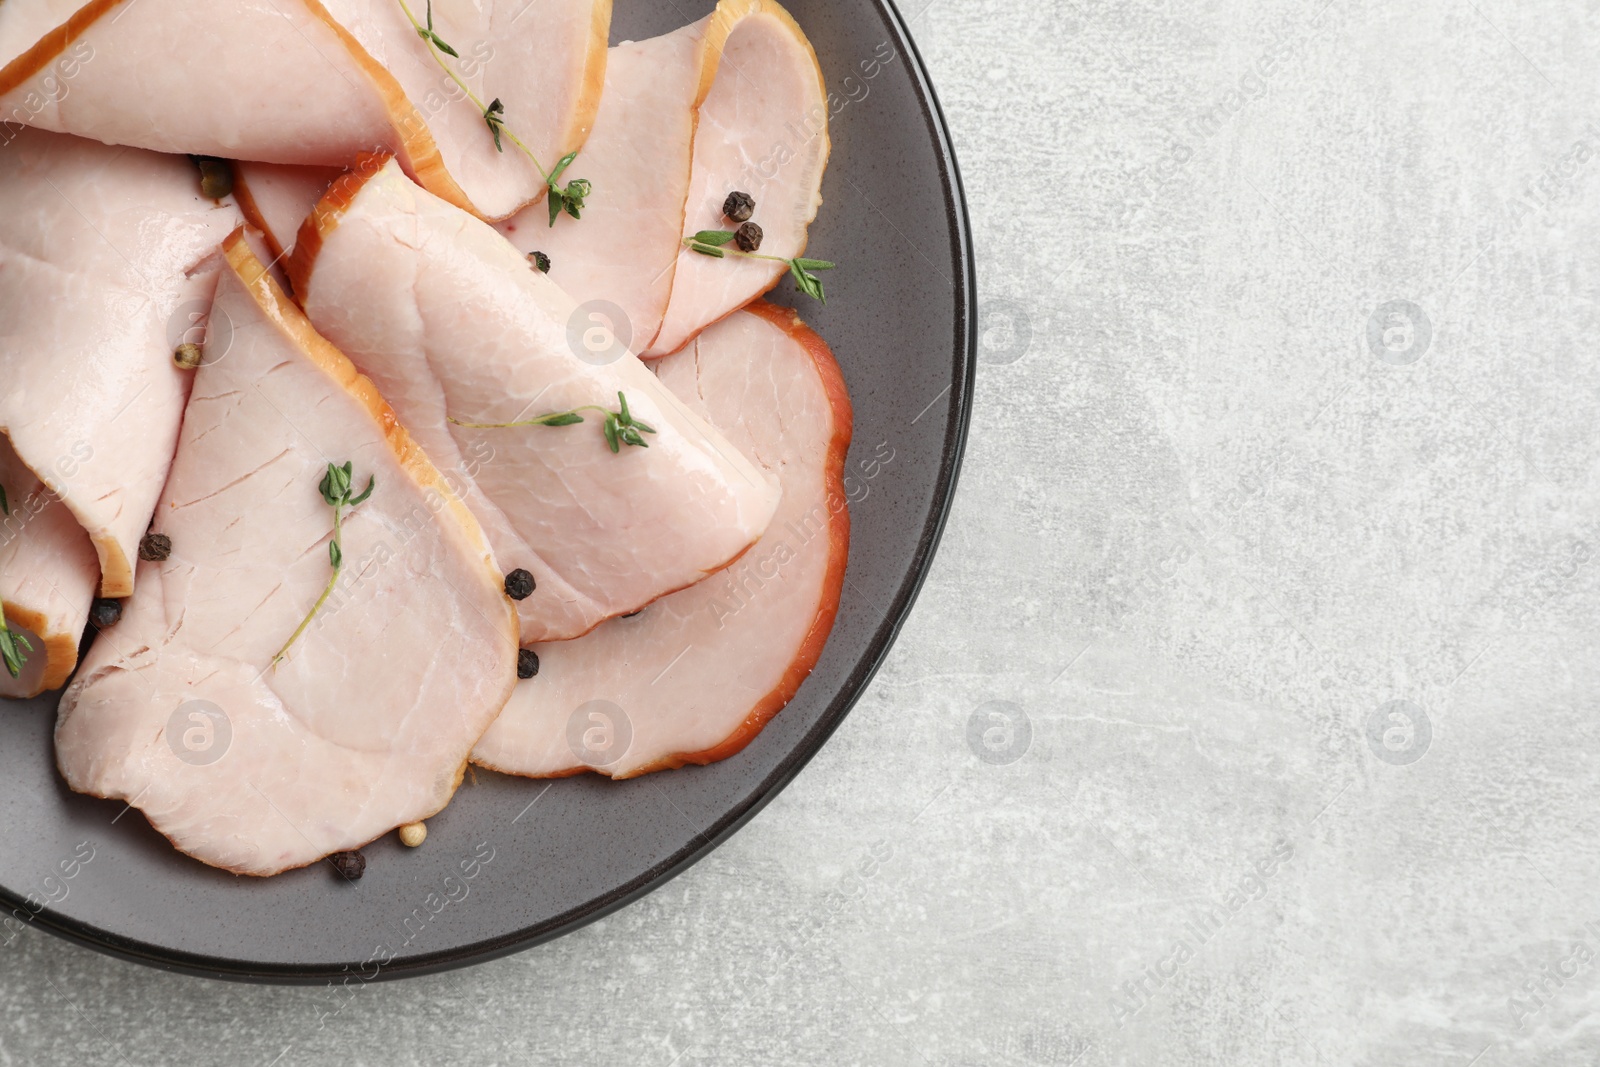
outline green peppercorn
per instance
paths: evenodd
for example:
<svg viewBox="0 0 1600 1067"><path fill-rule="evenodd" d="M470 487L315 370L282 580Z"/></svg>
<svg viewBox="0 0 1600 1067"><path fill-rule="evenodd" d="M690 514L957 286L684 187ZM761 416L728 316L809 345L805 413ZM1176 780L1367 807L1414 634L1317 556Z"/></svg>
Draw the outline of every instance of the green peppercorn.
<svg viewBox="0 0 1600 1067"><path fill-rule="evenodd" d="M345 879L350 881L359 880L364 874L366 867L366 861L364 855L358 850L334 852L327 858L337 873Z"/></svg>
<svg viewBox="0 0 1600 1067"><path fill-rule="evenodd" d="M536 676L539 671L539 659L536 653L531 649L523 648L518 651L517 672L518 678L525 680Z"/></svg>
<svg viewBox="0 0 1600 1067"><path fill-rule="evenodd" d="M230 195L233 190L233 174L230 162L219 158L204 156L195 156L194 159L201 173L200 188L203 195L214 200L219 200Z"/></svg>
<svg viewBox="0 0 1600 1067"><path fill-rule="evenodd" d="M535 579L530 572L524 569L518 568L507 574L504 583L505 592L512 599L516 601L524 600L534 592L536 587Z"/></svg>
<svg viewBox="0 0 1600 1067"><path fill-rule="evenodd" d="M199 345L187 342L176 346L173 355L174 363L179 369L192 370L200 365L202 358L202 350Z"/></svg>
<svg viewBox="0 0 1600 1067"><path fill-rule="evenodd" d="M148 533L141 539L138 552L139 558L146 561L161 562L169 559L172 548L172 542L168 536L156 533Z"/></svg>
<svg viewBox="0 0 1600 1067"><path fill-rule="evenodd" d="M542 273L549 274L551 267L551 261L547 254L540 251L534 251L527 254L527 258L534 267Z"/></svg>
<svg viewBox="0 0 1600 1067"><path fill-rule="evenodd" d="M756 202L750 194L740 191L733 191L727 197L723 205L723 214L730 220L736 222L746 222L752 217Z"/></svg>
<svg viewBox="0 0 1600 1067"><path fill-rule="evenodd" d="M90 611L90 620L96 629L103 629L118 624L122 615L122 602L116 599L108 598L97 598L93 601Z"/></svg>
<svg viewBox="0 0 1600 1067"><path fill-rule="evenodd" d="M734 239L735 243L741 251L752 253L758 251L761 246L764 235L761 227L756 223L746 221L735 232Z"/></svg>

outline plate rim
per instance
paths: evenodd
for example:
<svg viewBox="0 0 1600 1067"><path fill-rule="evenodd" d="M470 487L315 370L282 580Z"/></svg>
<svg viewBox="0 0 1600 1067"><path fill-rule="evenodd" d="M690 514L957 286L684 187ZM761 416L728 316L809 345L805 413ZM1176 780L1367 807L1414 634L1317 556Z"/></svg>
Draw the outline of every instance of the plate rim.
<svg viewBox="0 0 1600 1067"><path fill-rule="evenodd" d="M47 908L35 913L28 925L95 951L169 972L251 984L314 985L355 976L367 981L391 981L433 974L498 959L562 937L623 908L659 888L717 849L783 791L816 755L862 697L896 641L924 585L945 529L957 487L971 420L977 361L977 291L969 212L950 130L924 61L894 0L870 0L908 61L913 88L937 151L946 217L950 225L956 272L955 371L949 397L950 424L941 449L934 504L922 529L909 571L865 653L817 722L746 799L728 811L671 856L609 892L534 925L457 947L380 965L375 975L365 975L359 960L342 965L261 964L168 949L60 916ZM0 885L0 902L8 911L26 905L23 899Z"/></svg>

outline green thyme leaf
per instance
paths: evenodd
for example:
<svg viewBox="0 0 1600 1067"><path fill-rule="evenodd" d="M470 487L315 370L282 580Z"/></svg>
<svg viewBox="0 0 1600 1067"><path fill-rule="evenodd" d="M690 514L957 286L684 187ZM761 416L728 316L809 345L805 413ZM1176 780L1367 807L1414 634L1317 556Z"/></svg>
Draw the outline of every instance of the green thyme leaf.
<svg viewBox="0 0 1600 1067"><path fill-rule="evenodd" d="M434 31L431 9L431 0L428 0L426 11L426 29L420 28L416 32L425 40L429 40L441 51L454 58L459 58L459 54Z"/></svg>
<svg viewBox="0 0 1600 1067"><path fill-rule="evenodd" d="M274 666L284 658L292 646L304 632L335 588L342 569L342 514L344 509L354 507L370 497L375 487L375 476L369 476L368 484L359 496L352 498L353 462L348 461L340 466L330 462L319 484L319 489L324 500L333 510L333 534L329 544L329 557L332 573L320 596L294 632L272 660Z"/></svg>
<svg viewBox="0 0 1600 1067"><path fill-rule="evenodd" d="M6 670L14 678L19 677L26 660L25 652L31 652L33 648L25 636L15 633L4 627L4 623L0 620L0 659L3 659Z"/></svg>
<svg viewBox="0 0 1600 1067"><path fill-rule="evenodd" d="M574 151L569 153L561 159L551 171L547 182L554 188L560 177L576 158L578 152Z"/></svg>
<svg viewBox="0 0 1600 1067"><path fill-rule="evenodd" d="M598 405L585 405L569 411L551 413L523 420L501 423L487 423L465 422L451 416L446 419L453 424L470 428L513 428L535 425L557 427L577 424L586 421L579 411L595 411L602 416L602 433L610 452L618 453L623 443L640 447L648 447L641 434L646 433L653 434L657 431L649 425L633 417L624 393L618 391L619 410L613 413Z"/></svg>
<svg viewBox="0 0 1600 1067"><path fill-rule="evenodd" d="M368 485L361 494L348 500L348 506L353 507L360 504L370 497L375 487L375 476L370 476ZM346 463L346 469L348 469L350 465Z"/></svg>
<svg viewBox="0 0 1600 1067"><path fill-rule="evenodd" d="M799 257L790 259L726 246L735 240L736 233L724 230L703 230L683 239L683 244L694 252L714 258L725 258L730 255L742 258L766 260L785 264L799 291L825 303L823 284L811 271L833 269L837 265L829 261Z"/></svg>
<svg viewBox="0 0 1600 1067"><path fill-rule="evenodd" d="M504 106L499 98L495 98L491 103L484 108L483 116L492 134L497 152L503 152L503 146L501 140L501 132L504 126Z"/></svg>

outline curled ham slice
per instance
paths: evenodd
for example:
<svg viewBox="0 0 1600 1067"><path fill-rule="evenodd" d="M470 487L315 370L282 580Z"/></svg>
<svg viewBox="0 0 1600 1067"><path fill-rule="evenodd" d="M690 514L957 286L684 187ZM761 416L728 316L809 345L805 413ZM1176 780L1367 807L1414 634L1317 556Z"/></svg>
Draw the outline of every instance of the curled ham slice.
<svg viewBox="0 0 1600 1067"><path fill-rule="evenodd" d="M474 763L510 773L546 778L591 770L618 778L726 758L740 751L791 698L815 664L833 624L844 576L850 529L842 473L851 433L851 408L841 373L826 345L789 310L760 302L706 330L687 348L654 364L664 384L725 433L751 460L776 473L783 486L783 499L767 533L733 568L651 605L638 617L613 620L578 640L538 645L539 675L519 684L506 708L474 750Z"/></svg>
<svg viewBox="0 0 1600 1067"><path fill-rule="evenodd" d="M0 481L10 511L0 517L0 593L7 625L31 645L17 679L0 668L0 697L28 697L63 685L77 661L78 647L100 575L94 548L82 527L60 499L53 495L0 437ZM69 456L62 463L69 473L78 460Z"/></svg>
<svg viewBox="0 0 1600 1067"><path fill-rule="evenodd" d="M786 266L765 260L711 259L685 250L680 240L703 229L733 228L720 211L729 191L752 193L757 205L753 221L764 227L763 253L792 258L805 251L807 228L821 205L820 187L829 152L827 91L812 47L787 11L772 0L722 0L711 15L672 33L611 48L600 109L579 161L596 188L579 224L563 218L551 228L545 206L530 207L498 226L521 251L544 251L553 261L551 277L580 302L607 300L621 312L613 326L646 359L675 351L702 329L775 286Z"/></svg>
<svg viewBox="0 0 1600 1067"><path fill-rule="evenodd" d="M534 593L518 603L524 641L567 639L702 579L738 558L764 532L777 504L778 485L670 391L579 305L528 262L493 229L412 184L392 161L362 167L337 181L302 229L288 265L294 288L313 324L373 379L433 460L459 480L505 571L524 568L537 580ZM633 415L653 427L646 446L608 450L599 412L583 409L583 425L480 428L468 424L501 424L593 406L615 411L623 393Z"/></svg>
<svg viewBox="0 0 1600 1067"><path fill-rule="evenodd" d="M241 219L236 207L200 197L197 172L188 160L24 129L0 154L0 318L5 334L0 354L0 428L18 457L69 510L88 533L98 555L102 595L121 598L132 592L138 541L145 532L170 463L189 386L189 375L173 366L173 346L207 310L216 277L214 247Z"/></svg>
<svg viewBox="0 0 1600 1067"><path fill-rule="evenodd" d="M343 166L359 152L381 149L395 153L414 177L440 196L485 218L501 218L544 195L544 182L534 164L517 150L497 151L481 109L440 66L397 0L278 0L268 3L183 0L35 0L0 7L0 130L31 126L150 149L292 164ZM434 29L460 55L439 57L485 103L499 98L507 128L521 137L546 169L582 144L592 124L603 80L612 0L435 1ZM405 0L416 19L425 19L426 0Z"/></svg>
<svg viewBox="0 0 1600 1067"><path fill-rule="evenodd" d="M135 805L181 850L209 864L243 874L270 875L367 842L395 827L426 818L444 807L459 782L469 752L516 682L516 621L480 527L367 380L311 328L238 233L229 239L215 310L235 323L230 345L209 338L155 527L174 543L169 561L141 564L141 583L120 624L101 632L62 701L55 735L58 767L72 789ZM273 663L329 580L333 514L318 488L330 462L351 462L358 489L375 476L372 496L343 515L340 584L281 662Z"/></svg>

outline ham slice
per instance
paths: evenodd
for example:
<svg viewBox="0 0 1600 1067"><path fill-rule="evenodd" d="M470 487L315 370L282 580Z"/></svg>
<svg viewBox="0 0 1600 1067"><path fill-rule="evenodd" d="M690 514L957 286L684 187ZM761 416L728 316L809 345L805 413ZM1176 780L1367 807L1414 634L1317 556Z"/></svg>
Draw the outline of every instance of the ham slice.
<svg viewBox="0 0 1600 1067"><path fill-rule="evenodd" d="M16 679L0 668L0 697L29 697L63 685L76 663L79 643L99 579L99 568L94 548L82 527L60 499L55 497L0 437L0 482L8 508L0 525L0 597L8 626L28 641L24 664ZM63 465L70 474L78 459L68 456Z"/></svg>
<svg viewBox="0 0 1600 1067"><path fill-rule="evenodd" d="M468 754L515 684L516 621L481 529L376 392L283 295L239 232L229 239L215 310L236 324L231 348L200 366L156 526L174 542L168 562L141 564L141 584L120 624L100 634L62 702L56 732L57 764L72 789L133 804L181 850L209 864L243 874L270 875L370 841L391 828L431 816L446 804L460 780ZM344 570L337 590L275 669L273 659L316 601L329 577L333 512L318 489L330 462L351 462L358 487L375 476L373 495L345 513L341 526Z"/></svg>
<svg viewBox="0 0 1600 1067"><path fill-rule="evenodd" d="M783 264L731 258L716 260L685 251L680 239L700 230L731 227L720 211L729 191L751 192L757 203L754 220L766 230L762 252L787 257L800 255L821 200L820 185L829 153L827 93L813 49L791 15L773 0L722 0L711 15L672 33L611 48L600 108L580 162L595 191L579 225L549 225L546 207L532 206L498 226L521 251L544 251L552 260L551 277L580 302L607 301L621 311L614 328L647 358L675 352L701 329L775 286L785 271Z"/></svg>
<svg viewBox="0 0 1600 1067"><path fill-rule="evenodd" d="M398 154L411 174L436 193L487 218L504 217L545 193L536 166L511 146L498 153L481 110L440 67L396 0L277 0L267 3L205 3L189 0L32 0L0 8L0 124L32 126L150 149L292 164L344 166L359 152L381 148ZM479 4L439 0L433 4L434 28L460 55L440 57L481 100L501 99L506 127L524 140L546 168L583 144L599 104L611 11L611 0L509 0ZM424 0L406 0L418 21L427 17Z"/></svg>
<svg viewBox="0 0 1600 1067"><path fill-rule="evenodd" d="M772 0L741 0L736 9L744 15L727 35L721 62L739 76L717 78L699 109L682 237L727 225L721 208L730 190L750 192L756 204L753 220L765 230L761 254L790 258L804 253L808 228L822 202L820 187L830 150L827 93L815 53L793 18ZM663 355L677 350L707 324L715 322L775 286L787 269L782 263L738 258L713 259L680 247L671 300L660 331L645 355Z"/></svg>
<svg viewBox="0 0 1600 1067"><path fill-rule="evenodd" d="M0 428L19 457L86 528L99 557L102 595L123 598L133 589L133 562L171 461L190 377L173 366L172 352L191 320L204 316L215 281L214 247L241 219L232 202L217 203L199 196L197 170L186 160L25 129L0 152L0 319L5 333L0 356Z"/></svg>
<svg viewBox="0 0 1600 1067"><path fill-rule="evenodd" d="M841 373L826 345L789 310L760 302L708 329L691 346L655 364L662 382L725 433L745 454L780 477L784 497L768 532L738 564L711 579L659 601L634 618L612 620L579 640L539 645L540 673L523 683L473 753L474 763L509 773L546 778L591 770L620 779L689 763L705 764L736 754L789 701L815 664L833 624L844 576L849 530L842 471L851 433L851 408Z"/></svg>
<svg viewBox="0 0 1600 1067"><path fill-rule="evenodd" d="M536 580L536 591L518 604L525 642L578 637L609 617L634 611L656 598L699 581L739 557L764 531L777 504L778 485L679 400L495 231L411 183L392 161L360 168L336 182L301 232L288 268L297 294L313 324L373 379L434 461L450 474L484 527L503 570L526 569ZM645 446L609 451L597 411L587 410L583 425L474 428L463 423L505 423L592 406L615 410L622 392L633 414L654 428Z"/></svg>

